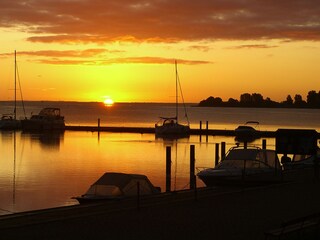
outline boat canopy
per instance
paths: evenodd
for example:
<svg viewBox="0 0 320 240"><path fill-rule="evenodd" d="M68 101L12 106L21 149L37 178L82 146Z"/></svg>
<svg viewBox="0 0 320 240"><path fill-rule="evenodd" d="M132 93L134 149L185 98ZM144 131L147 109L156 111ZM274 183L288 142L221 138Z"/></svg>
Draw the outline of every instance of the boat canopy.
<svg viewBox="0 0 320 240"><path fill-rule="evenodd" d="M105 196L112 197L117 197L132 196L137 195L137 183L139 183L139 193L142 195L157 193L159 192L159 189L153 186L149 179L144 175L119 173L107 172L98 179L88 190L85 195Z"/></svg>
<svg viewBox="0 0 320 240"><path fill-rule="evenodd" d="M226 159L220 163L222 164L226 164L231 165L234 167L242 167L243 165L243 161L246 161L246 165L249 169L249 167L256 168L256 167L260 168L263 166L257 163L260 163L266 166L280 168L280 165L278 157L275 151L271 150L255 149L233 149L231 150L230 150L225 158Z"/></svg>
<svg viewBox="0 0 320 240"><path fill-rule="evenodd" d="M60 109L58 108L45 108L41 110L39 114L39 116L60 116Z"/></svg>

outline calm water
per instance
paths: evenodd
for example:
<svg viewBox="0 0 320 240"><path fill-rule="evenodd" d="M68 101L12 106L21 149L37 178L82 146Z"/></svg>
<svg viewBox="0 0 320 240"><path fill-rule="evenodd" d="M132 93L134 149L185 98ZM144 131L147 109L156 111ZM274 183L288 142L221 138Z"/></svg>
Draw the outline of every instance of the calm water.
<svg viewBox="0 0 320 240"><path fill-rule="evenodd" d="M189 165L190 145L195 145L196 153L196 167L208 167L214 165L214 157L215 143L226 142L228 148L234 145L234 137L209 136L207 140L204 135L200 140L199 136L193 136L175 141L169 141L158 139L152 134L101 133L89 132L77 132L67 131L63 134L47 135L23 133L19 132L0 132L0 214L5 214L43 208L77 204L71 197L83 194L95 180L99 178L104 172L111 171L143 174L147 175L153 184L165 190L165 152L166 146L172 146L172 189L176 190L189 188ZM51 106L60 107L68 125L97 125L97 119L101 118L101 124L107 126L134 126L153 127L159 116L166 116L174 114L174 104L117 104L109 108L97 103L42 102L26 102L26 112L28 118L31 112L36 113L43 107ZM304 128L320 130L320 110L301 109L251 109L229 108L197 108L189 105L187 109L192 128L198 128L200 121L204 122L208 121L210 129L233 129L246 121L253 120L260 122L260 130L275 130L279 128ZM5 113L10 112L13 104L1 102L0 109ZM266 139L269 147L274 148L274 139ZM203 186L202 181L197 181L198 186ZM255 143L260 145L262 140L258 139ZM22 116L21 107L17 115Z"/></svg>

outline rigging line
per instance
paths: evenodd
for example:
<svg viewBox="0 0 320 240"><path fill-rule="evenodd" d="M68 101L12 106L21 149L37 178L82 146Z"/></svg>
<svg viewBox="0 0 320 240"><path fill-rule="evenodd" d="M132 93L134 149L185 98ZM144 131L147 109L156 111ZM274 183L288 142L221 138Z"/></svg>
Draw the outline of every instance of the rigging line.
<svg viewBox="0 0 320 240"><path fill-rule="evenodd" d="M187 118L188 125L190 124L186 109L186 107L183 94L182 89L181 83L180 80L178 73L177 74L177 78L179 87L182 100L184 108L185 114L186 120Z"/></svg>
<svg viewBox="0 0 320 240"><path fill-rule="evenodd" d="M16 63L16 69L18 81L20 93L21 100L24 114L24 118L26 119L26 114L24 102L23 98L22 89L21 85L19 72L18 70L18 66Z"/></svg>

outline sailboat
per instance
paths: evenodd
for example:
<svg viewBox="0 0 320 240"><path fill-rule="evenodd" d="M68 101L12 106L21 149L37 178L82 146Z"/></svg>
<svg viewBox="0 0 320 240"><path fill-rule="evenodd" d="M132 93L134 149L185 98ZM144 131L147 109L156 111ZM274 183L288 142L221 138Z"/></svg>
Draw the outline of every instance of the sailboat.
<svg viewBox="0 0 320 240"><path fill-rule="evenodd" d="M184 137L189 136L190 132L190 129L189 122L186 110L184 103L180 82L178 74L177 65L177 61L175 61L176 85L176 109L175 116L171 117L160 117L160 119L155 125L155 133L157 137L174 137L172 138L180 137ZM178 95L178 87L180 90L183 102L187 124L183 124L179 123L178 114L178 109L179 105L178 100L179 96Z"/></svg>
<svg viewBox="0 0 320 240"><path fill-rule="evenodd" d="M17 107L16 85L17 71L16 50L14 53L14 109L13 113L5 114L3 114L0 120L0 129L3 130L13 130L20 129L21 127L21 121L17 119L16 113Z"/></svg>

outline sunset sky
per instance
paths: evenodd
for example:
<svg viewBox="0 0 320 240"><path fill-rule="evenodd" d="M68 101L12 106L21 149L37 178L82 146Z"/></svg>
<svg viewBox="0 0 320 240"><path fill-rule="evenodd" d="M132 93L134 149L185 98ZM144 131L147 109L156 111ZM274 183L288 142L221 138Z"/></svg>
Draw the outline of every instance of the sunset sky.
<svg viewBox="0 0 320 240"><path fill-rule="evenodd" d="M219 97L226 101L230 98L239 99L241 93L259 93L276 101L284 101L288 95L300 94L305 99L309 90L320 91L320 7L319 0L201 0L194 1L165 0L0 0L0 100L13 100L14 64L13 50L17 51L18 69L24 100L33 100L102 101L106 98L110 98L117 102L175 102L175 75L174 62L176 58L185 102L198 102L210 96Z"/></svg>

